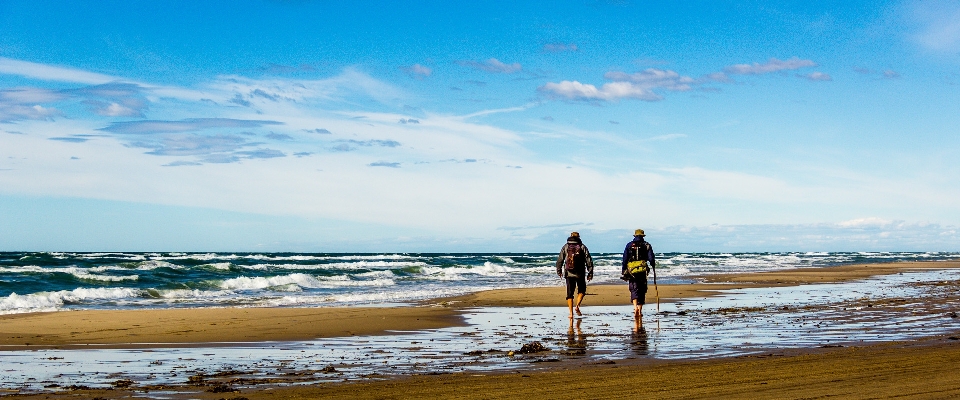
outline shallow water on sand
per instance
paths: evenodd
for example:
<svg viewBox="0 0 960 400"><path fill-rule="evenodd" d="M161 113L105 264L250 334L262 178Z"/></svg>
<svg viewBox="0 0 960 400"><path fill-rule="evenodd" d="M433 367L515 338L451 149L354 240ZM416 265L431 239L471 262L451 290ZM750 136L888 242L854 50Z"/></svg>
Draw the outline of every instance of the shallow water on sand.
<svg viewBox="0 0 960 400"><path fill-rule="evenodd" d="M642 324L635 323L630 306L591 308L586 298L583 318L568 319L566 307L510 308L486 308L466 311L467 326L417 332L397 332L393 335L334 338L303 342L237 343L187 348L109 349L0 351L0 390L30 392L84 386L91 387L126 386L151 390L152 397L165 397L159 386L195 386L197 390L225 391L258 385L291 384L388 378L396 375L525 371L566 364L613 363L627 359L687 359L766 354L782 349L845 346L884 341L909 339L960 331L960 295L956 291L960 270L943 270L884 276L850 283L730 290L721 296L667 304L645 306ZM532 347L538 341L543 351L525 353L520 350Z"/></svg>

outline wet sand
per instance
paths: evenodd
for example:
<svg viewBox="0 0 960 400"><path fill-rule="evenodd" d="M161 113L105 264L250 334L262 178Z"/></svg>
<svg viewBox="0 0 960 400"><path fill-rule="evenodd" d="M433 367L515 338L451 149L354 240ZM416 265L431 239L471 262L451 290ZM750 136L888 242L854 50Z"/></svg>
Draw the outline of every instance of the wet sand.
<svg viewBox="0 0 960 400"><path fill-rule="evenodd" d="M461 375L423 376L382 382L278 388L270 391L243 392L242 396L251 399L418 399L503 399L624 398L679 399L753 398L799 399L804 398L957 398L960 394L960 375L955 371L960 359L960 341L939 337L916 343L893 343L874 346L778 353L759 356L703 361L656 362L643 365L604 365L584 366L571 370L559 369L545 372L498 374L477 376ZM191 397L211 399L224 398L210 393Z"/></svg>
<svg viewBox="0 0 960 400"><path fill-rule="evenodd" d="M368 308L232 308L76 311L3 315L0 319L0 350L52 348L65 348L87 345L110 345L114 347L145 348L166 345L202 344L217 342L250 342L307 340L328 337L384 334L391 330L410 331L455 326L463 323L455 310L441 307L392 307Z"/></svg>
<svg viewBox="0 0 960 400"><path fill-rule="evenodd" d="M551 399L579 393L577 397L646 396L653 398L802 398L825 397L858 398L881 397L940 398L960 397L960 376L954 370L960 359L960 331L918 340L852 347L782 350L764 355L696 361L669 361L646 358L585 365L558 364L553 368L501 373L457 373L434 376L417 376L373 382L267 386L242 390L242 394L206 392L207 388L183 387L163 396L175 398L355 398L510 398ZM298 340L326 337L384 333L391 330L429 329L462 324L459 314L462 307L486 307L565 306L562 287L499 290L424 302L419 307L302 309L208 309L121 311L84 311L0 316L0 342L5 349L54 347L97 343L147 348L173 344L212 342ZM705 277L702 284L660 286L660 299L665 302L714 295L716 290L836 282L915 270L960 268L960 262L859 265ZM625 285L591 285L583 307L627 304ZM151 397L149 393L118 388L114 390L72 390L52 394L51 398L83 396L108 398ZM946 307L959 307L953 295ZM656 301L652 287L647 302ZM12 394L12 399L32 396ZM567 368L576 368L575 379Z"/></svg>
<svg viewBox="0 0 960 400"><path fill-rule="evenodd" d="M137 348L167 345L201 344L211 342L249 342L305 340L330 337L381 334L394 330L407 331L439 328L461 325L460 309L468 307L565 307L564 288L556 287L492 290L461 296L425 301L415 307L270 308L164 309L155 310L79 311L0 315L0 349L12 350L19 349L57 348L91 344ZM814 283L840 282L872 276L927 269L960 268L960 261L949 262L869 264L822 268L806 268L760 273L716 275L701 277L705 283L674 285L658 285L657 291L651 286L646 299L648 310L657 301L668 302L716 295L716 290L783 286ZM582 307L628 305L630 301L625 284L590 285Z"/></svg>

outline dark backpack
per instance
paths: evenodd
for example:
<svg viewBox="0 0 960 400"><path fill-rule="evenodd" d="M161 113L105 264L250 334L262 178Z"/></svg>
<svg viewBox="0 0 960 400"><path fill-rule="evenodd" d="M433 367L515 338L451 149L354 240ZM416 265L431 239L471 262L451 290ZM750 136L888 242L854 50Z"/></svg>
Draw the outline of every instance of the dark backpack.
<svg viewBox="0 0 960 400"><path fill-rule="evenodd" d="M626 269L625 274L633 277L634 278L643 278L645 279L648 268L649 258L648 254L650 245L645 242L639 243L634 241L630 243L630 252Z"/></svg>
<svg viewBox="0 0 960 400"><path fill-rule="evenodd" d="M578 265L585 265L585 253L582 244L578 243L568 243L567 245L565 265L566 270L571 271L576 269Z"/></svg>
<svg viewBox="0 0 960 400"><path fill-rule="evenodd" d="M649 247L649 243L645 242L642 242L642 247L639 242L634 241L630 243L631 250L630 255L628 261L649 261L648 256Z"/></svg>

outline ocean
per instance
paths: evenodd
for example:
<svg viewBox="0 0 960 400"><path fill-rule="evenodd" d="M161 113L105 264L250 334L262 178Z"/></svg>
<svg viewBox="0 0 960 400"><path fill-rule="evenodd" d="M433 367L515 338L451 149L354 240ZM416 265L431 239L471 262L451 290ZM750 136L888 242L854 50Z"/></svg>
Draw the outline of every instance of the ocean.
<svg viewBox="0 0 960 400"><path fill-rule="evenodd" d="M373 254L261 253L130 253L0 252L0 314L8 314L58 310L231 307L397 306L424 299L450 296L491 289L563 285L555 273L556 254L531 253L527 254L427 254L405 253ZM658 283L692 283L697 276L721 273L767 271L800 267L821 267L852 264L903 261L942 261L960 258L960 253L936 252L827 252L817 253L782 252L774 253L658 253ZM594 283L619 283L620 253L593 254L595 265Z"/></svg>

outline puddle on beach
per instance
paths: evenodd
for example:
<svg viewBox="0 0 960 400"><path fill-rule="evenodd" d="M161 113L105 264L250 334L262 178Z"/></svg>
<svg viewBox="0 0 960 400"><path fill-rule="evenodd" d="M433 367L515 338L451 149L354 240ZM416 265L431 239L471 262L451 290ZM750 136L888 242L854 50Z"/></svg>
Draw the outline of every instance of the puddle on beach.
<svg viewBox="0 0 960 400"><path fill-rule="evenodd" d="M164 387L226 392L259 385L302 384L389 378L396 375L525 371L563 363L612 363L628 359L687 359L767 354L778 349L847 346L881 341L902 340L960 331L960 294L956 290L960 271L945 270L889 275L851 283L731 290L720 296L660 305L660 315L653 304L644 307L643 325L635 325L630 306L590 307L588 295L583 307L584 317L570 321L565 307L517 308L483 308L464 313L468 326L416 332L397 332L393 335L334 338L304 342L239 343L182 348L0 351L0 391L26 393L80 388L125 387L149 391L151 397L164 398ZM522 348L544 351L523 353Z"/></svg>

